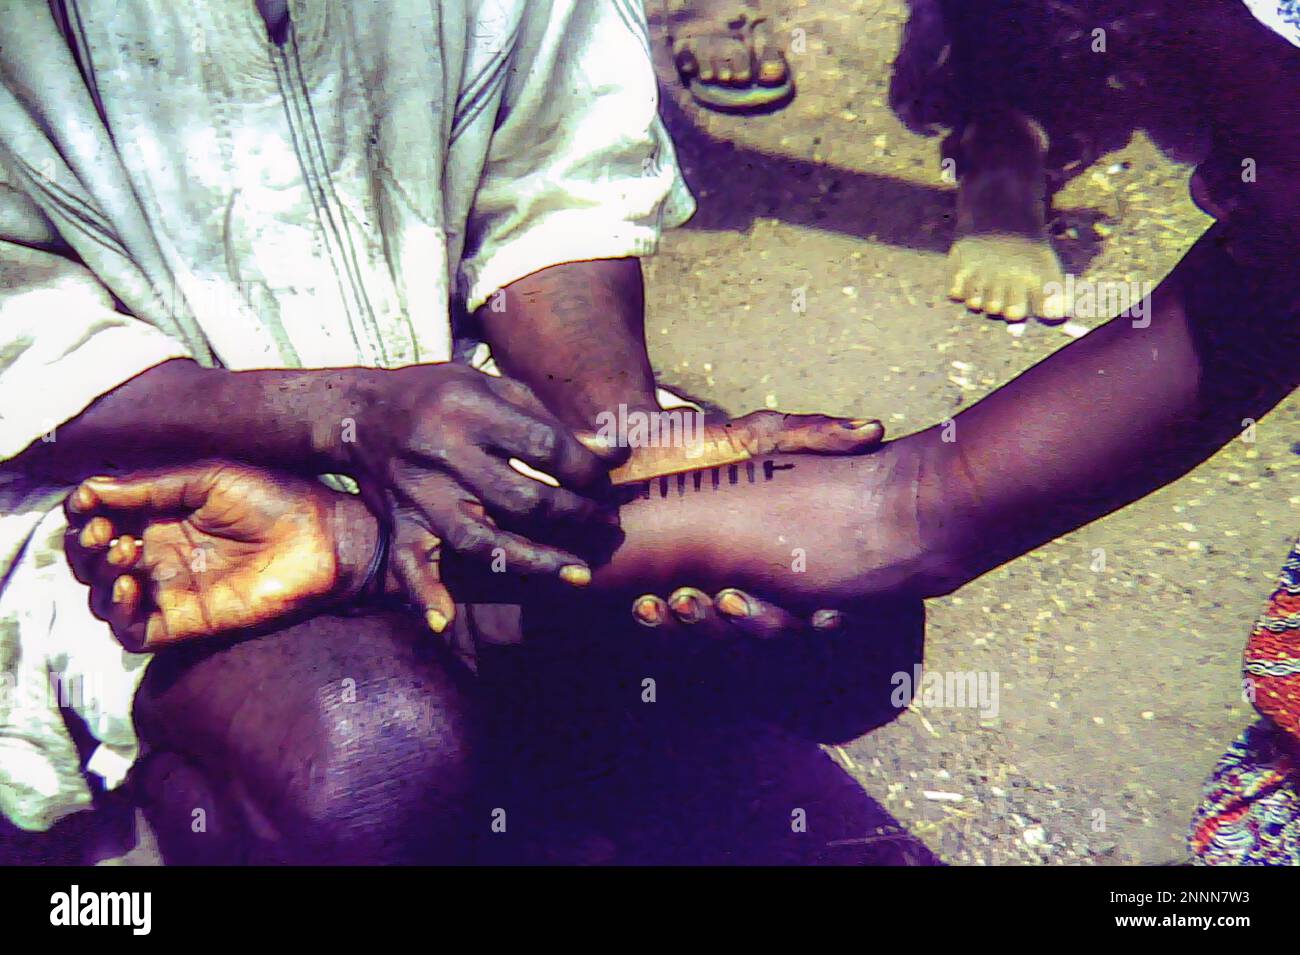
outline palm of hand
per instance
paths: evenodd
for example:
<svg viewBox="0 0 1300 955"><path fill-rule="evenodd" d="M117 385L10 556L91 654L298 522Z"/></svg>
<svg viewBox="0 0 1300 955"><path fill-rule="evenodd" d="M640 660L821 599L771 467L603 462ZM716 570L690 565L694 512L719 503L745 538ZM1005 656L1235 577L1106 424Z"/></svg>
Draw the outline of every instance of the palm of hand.
<svg viewBox="0 0 1300 955"><path fill-rule="evenodd" d="M299 486L289 487L267 476L221 470L214 475L201 506L182 518L159 518L145 525L143 566L163 629L170 637L211 635L264 624L284 617L313 599L329 595L338 578L338 565L323 503L326 490Z"/></svg>

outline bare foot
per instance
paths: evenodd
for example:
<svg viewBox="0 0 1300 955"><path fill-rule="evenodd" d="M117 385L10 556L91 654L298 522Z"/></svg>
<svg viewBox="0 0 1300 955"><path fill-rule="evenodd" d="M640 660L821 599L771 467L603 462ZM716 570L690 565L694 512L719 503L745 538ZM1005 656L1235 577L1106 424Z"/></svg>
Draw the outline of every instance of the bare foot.
<svg viewBox="0 0 1300 955"><path fill-rule="evenodd" d="M1049 242L1046 229L1047 189L1044 162L1048 145L1046 134L1034 120L1020 112L1003 108L969 121L956 148L959 185L956 238L949 255L952 278L949 296L976 311L1005 317L1009 321L1022 321L1032 314L1051 321L1065 318L1062 295L1052 293L1064 283L1063 269Z"/></svg>
<svg viewBox="0 0 1300 955"><path fill-rule="evenodd" d="M1052 294L1053 289L1064 288L1064 275L1059 261L1047 239L1007 234L980 234L966 236L957 240L948 254L952 281L948 296L956 301L963 301L971 310L1002 316L1009 322L1021 322L1032 314L1051 321L1066 318L1060 294Z"/></svg>
<svg viewBox="0 0 1300 955"><path fill-rule="evenodd" d="M775 38L763 0L678 0L670 4L670 38L675 65L694 98L704 106L724 112L760 112L776 109L786 104L794 94L793 78L780 45Z"/></svg>

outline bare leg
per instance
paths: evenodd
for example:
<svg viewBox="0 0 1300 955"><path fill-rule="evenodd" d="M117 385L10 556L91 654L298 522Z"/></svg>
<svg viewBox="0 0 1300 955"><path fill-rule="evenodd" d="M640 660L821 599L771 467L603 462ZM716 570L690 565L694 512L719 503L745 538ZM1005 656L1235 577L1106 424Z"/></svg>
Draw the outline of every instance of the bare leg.
<svg viewBox="0 0 1300 955"><path fill-rule="evenodd" d="M1057 296L1044 291L1063 282L1063 271L1047 235L1047 181L1044 163L1048 146L1046 133L1031 117L1013 109L988 110L968 122L962 133L957 168L960 182L957 203L956 239L949 255L952 283L949 295L976 310L1018 322L1033 314L1054 320L1065 317Z"/></svg>
<svg viewBox="0 0 1300 955"><path fill-rule="evenodd" d="M729 670L717 643L691 655L652 638L620 608L561 624L550 613L530 628L524 646L497 649L481 671L489 673L484 712L499 738L488 750L498 758L485 794L508 815L509 829L488 841L509 860L653 864L892 864L929 860L929 853L899 828L807 735L852 738L900 713L890 700L890 673L910 670L919 659L919 613L878 621L877 641L859 641L860 655L845 654L844 669L826 680L801 654L786 654L785 665L760 657L752 671ZM823 639L793 649L826 649Z"/></svg>
<svg viewBox="0 0 1300 955"><path fill-rule="evenodd" d="M136 699L136 721L151 754L140 772L148 812L168 861L324 863L376 863L454 861L464 854L465 812L472 792L470 711L450 665L432 656L433 643L417 621L394 613L352 617L322 616L265 636L176 648L157 656Z"/></svg>

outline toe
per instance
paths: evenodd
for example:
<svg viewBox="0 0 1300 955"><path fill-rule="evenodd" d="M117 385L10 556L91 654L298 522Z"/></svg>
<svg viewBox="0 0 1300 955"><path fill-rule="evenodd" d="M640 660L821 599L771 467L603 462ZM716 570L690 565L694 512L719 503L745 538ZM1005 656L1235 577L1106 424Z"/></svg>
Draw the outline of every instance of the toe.
<svg viewBox="0 0 1300 955"><path fill-rule="evenodd" d="M1006 302L1003 314L1006 320L1010 322L1020 322L1025 320L1028 314L1028 308L1031 286L1028 282L1016 282L1011 287L1011 291Z"/></svg>
<svg viewBox="0 0 1300 955"><path fill-rule="evenodd" d="M719 82L724 68L730 77L729 50L734 41L727 37L702 37L697 41L695 49L699 64L699 80L708 83Z"/></svg>
<svg viewBox="0 0 1300 955"><path fill-rule="evenodd" d="M678 70L684 77L690 78L698 75L700 67L695 55L693 51L688 47L681 47L675 56L675 63Z"/></svg>
<svg viewBox="0 0 1300 955"><path fill-rule="evenodd" d="M754 73L750 56L746 52L738 59L733 68L733 80L737 86L748 86L753 81Z"/></svg>
<svg viewBox="0 0 1300 955"><path fill-rule="evenodd" d="M1060 320L1066 318L1065 297L1059 290L1059 284L1052 294L1042 296L1041 308L1037 309L1037 314L1041 317L1048 320Z"/></svg>
<svg viewBox="0 0 1300 955"><path fill-rule="evenodd" d="M785 83L789 75L789 67L781 47L773 40L769 24L763 23L755 27L751 37L756 77L758 82L763 85L776 86Z"/></svg>
<svg viewBox="0 0 1300 955"><path fill-rule="evenodd" d="M757 58L758 65L757 74L758 82L763 85L778 86L786 82L789 70L784 57L780 50L773 49L761 52Z"/></svg>
<svg viewBox="0 0 1300 955"><path fill-rule="evenodd" d="M994 276L990 281L985 307L985 311L988 315L1001 316L1006 300L1005 284L1000 276Z"/></svg>
<svg viewBox="0 0 1300 955"><path fill-rule="evenodd" d="M964 301L966 297L968 286L972 277L972 270L967 267L959 267L953 277L949 292L949 298L956 301Z"/></svg>

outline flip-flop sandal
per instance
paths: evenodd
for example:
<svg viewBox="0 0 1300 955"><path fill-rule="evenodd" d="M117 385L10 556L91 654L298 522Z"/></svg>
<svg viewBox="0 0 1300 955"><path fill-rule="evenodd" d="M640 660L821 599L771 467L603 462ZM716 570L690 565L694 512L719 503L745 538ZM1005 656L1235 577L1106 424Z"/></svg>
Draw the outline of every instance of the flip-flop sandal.
<svg viewBox="0 0 1300 955"><path fill-rule="evenodd" d="M681 79L695 100L705 107L721 112L742 113L758 113L774 111L786 105L795 93L793 75L783 53L776 51L785 67L784 80L778 84L766 84L757 78L760 66L756 52L760 40L770 47L770 33L767 17L740 3L733 14L724 22L706 22L684 11L675 14L670 21L670 40L674 63ZM742 44L750 55L752 82L747 86L730 86L714 81L704 81L683 68L683 54L696 55L689 46L693 40L727 36ZM674 28L673 23L682 24L680 29Z"/></svg>

